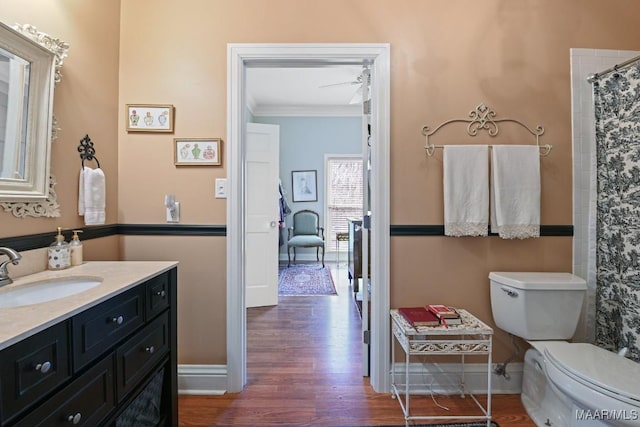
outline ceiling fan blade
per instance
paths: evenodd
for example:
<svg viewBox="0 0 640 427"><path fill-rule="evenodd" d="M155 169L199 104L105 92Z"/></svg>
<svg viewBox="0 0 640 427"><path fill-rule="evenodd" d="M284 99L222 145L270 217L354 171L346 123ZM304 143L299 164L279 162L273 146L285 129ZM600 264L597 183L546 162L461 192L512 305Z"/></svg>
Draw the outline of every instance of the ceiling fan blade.
<svg viewBox="0 0 640 427"><path fill-rule="evenodd" d="M360 82L358 81L351 81L347 82L344 82L329 84L317 86L320 88L323 88L335 86L349 85L353 85L360 84Z"/></svg>

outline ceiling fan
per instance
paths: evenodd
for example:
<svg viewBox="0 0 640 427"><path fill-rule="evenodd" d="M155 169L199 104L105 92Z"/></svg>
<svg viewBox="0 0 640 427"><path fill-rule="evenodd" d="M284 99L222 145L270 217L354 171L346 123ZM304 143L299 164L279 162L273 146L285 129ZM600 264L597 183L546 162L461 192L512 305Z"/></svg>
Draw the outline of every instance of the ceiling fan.
<svg viewBox="0 0 640 427"><path fill-rule="evenodd" d="M362 103L363 99L362 92L363 94L363 82L367 84L368 89L370 85L370 70L365 67L362 72L362 73L357 76L355 80L342 82L323 85L319 86L319 88L324 88L349 85L357 87L352 97L349 102L349 104L357 104Z"/></svg>
<svg viewBox="0 0 640 427"><path fill-rule="evenodd" d="M352 85L361 85L363 80L363 74L359 74L355 80L336 83L321 85L317 87L322 88L324 88L337 86Z"/></svg>

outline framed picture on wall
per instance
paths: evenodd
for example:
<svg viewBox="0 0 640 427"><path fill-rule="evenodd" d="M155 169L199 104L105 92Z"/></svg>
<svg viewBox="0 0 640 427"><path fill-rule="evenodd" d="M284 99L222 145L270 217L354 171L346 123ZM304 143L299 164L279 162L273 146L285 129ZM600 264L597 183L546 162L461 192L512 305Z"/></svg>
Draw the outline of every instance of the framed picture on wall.
<svg viewBox="0 0 640 427"><path fill-rule="evenodd" d="M174 164L177 166L217 166L221 165L221 138L174 138Z"/></svg>
<svg viewBox="0 0 640 427"><path fill-rule="evenodd" d="M174 107L170 104L127 104L126 108L127 126L126 130L129 132L173 132L174 126Z"/></svg>
<svg viewBox="0 0 640 427"><path fill-rule="evenodd" d="M308 202L317 201L317 170L303 170L301 171L292 171L292 196L293 202Z"/></svg>

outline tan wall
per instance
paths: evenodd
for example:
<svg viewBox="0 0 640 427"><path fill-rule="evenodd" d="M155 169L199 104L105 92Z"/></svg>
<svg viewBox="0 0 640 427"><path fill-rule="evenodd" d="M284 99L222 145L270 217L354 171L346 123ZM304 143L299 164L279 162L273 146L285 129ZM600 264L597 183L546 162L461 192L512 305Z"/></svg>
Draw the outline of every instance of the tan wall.
<svg viewBox="0 0 640 427"><path fill-rule="evenodd" d="M226 43L331 42L388 42L391 46L391 224L443 224L441 154L427 159L422 151L421 127L466 115L481 101L494 108L500 117L517 118L532 126L545 125L544 143L554 144L552 155L542 160L542 224L571 225L571 137L569 48L574 47L637 49L640 31L635 21L640 5L631 0L606 2L577 0L482 1L354 1L330 0L321 2L279 1L223 1L191 0L184 2L142 0L122 3L120 98L120 222L162 222L161 202L165 192L174 192L183 204L184 223L225 223L225 204L210 195L214 179L225 175L225 168L181 169L172 166L172 137L224 136L226 132ZM393 306L421 301L440 301L467 307L491 322L487 276L493 269L571 270L571 237L543 238L536 241L503 242L496 239L454 239L438 237L393 237L391 251L391 300ZM173 103L176 107L175 135L137 135L124 133L123 105L130 102ZM195 308L180 317L191 325L210 325L209 336L222 345L226 326L213 318L224 311L225 301L221 298L199 313ZM224 270L224 263L202 251L188 251L193 258L212 263L196 281L209 284L206 272ZM224 354L213 357L191 348L196 363L225 363ZM463 132L438 135L438 143L459 143L467 141ZM510 351L499 332L496 358ZM531 143L521 135L504 132L510 142ZM225 282L214 283L223 296Z"/></svg>
<svg viewBox="0 0 640 427"><path fill-rule="evenodd" d="M391 307L414 306L418 302L438 301L442 303L465 308L490 325L494 325L491 310L488 275L492 271L571 271L570 266L572 246L572 239L565 237L548 237L522 241L491 238L407 237L396 237L391 240ZM509 334L495 327L493 359L499 362L507 358L512 352Z"/></svg>
<svg viewBox="0 0 640 427"><path fill-rule="evenodd" d="M423 155L421 127L464 116L481 101L494 108L499 115L546 126L543 142L555 145L552 155L542 160L542 224L571 224L571 137L569 48L579 47L639 50L640 28L635 23L640 7L636 0L564 0L489 0L481 2L462 0L326 0L318 3L293 0L192 0L82 1L48 2L32 0L4 0L0 17L5 22L27 22L72 44L56 96L56 114L63 130L53 153L53 171L59 182L57 189L63 209L62 219L16 219L1 213L0 237L50 231L57 225L74 228L83 224L74 209L77 198L77 142L86 132L93 138L108 179L107 223L164 223L163 194L173 193L181 203L183 224L225 224L226 202L212 197L214 179L226 176L226 166L202 168L173 166L173 137L226 137L226 43L333 42L388 42L391 46L391 224L442 224L441 154L429 159ZM495 238L392 237L391 250L391 301L394 306L420 300L435 300L465 306L490 322L487 275L493 269L571 270L571 237L544 238L534 241L503 242ZM114 242L121 241L122 259L178 259L180 276L180 363L225 363L225 238L126 236L92 248L116 253ZM169 103L176 106L174 134L126 134L123 109L127 103ZM462 133L438 134L438 143L468 142ZM509 352L503 334L497 336L496 359ZM506 133L505 138L523 138Z"/></svg>
<svg viewBox="0 0 640 427"><path fill-rule="evenodd" d="M55 231L57 226L72 228L83 227L83 218L77 214L78 176L81 163L77 149L80 139L88 133L95 145L96 154L107 177L107 224L115 223L117 219L118 166L117 161L117 127L120 2L112 0L85 1L81 0L66 0L62 3L38 0L3 0L0 10L0 20L8 25L18 24L32 24L39 30L68 43L70 48L62 69L62 80L55 87L54 112L61 130L58 139L52 144L52 173L58 181L55 189L61 209L61 218L16 218L8 213L0 212L0 237L6 237ZM117 259L118 253L113 251L113 246L107 243L98 255ZM95 167L96 163L90 162L88 166Z"/></svg>
<svg viewBox="0 0 640 427"><path fill-rule="evenodd" d="M225 363L226 357L226 336L225 332L226 314L226 275L225 271L226 255L225 239L221 237L157 236L121 236L123 260L178 260L178 350L179 364Z"/></svg>

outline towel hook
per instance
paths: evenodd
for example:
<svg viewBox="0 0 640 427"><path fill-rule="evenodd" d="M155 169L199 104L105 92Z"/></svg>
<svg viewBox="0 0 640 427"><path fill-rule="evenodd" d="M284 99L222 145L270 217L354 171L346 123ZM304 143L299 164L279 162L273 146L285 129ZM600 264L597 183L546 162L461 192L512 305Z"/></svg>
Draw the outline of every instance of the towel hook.
<svg viewBox="0 0 640 427"><path fill-rule="evenodd" d="M429 144L429 138L430 132L429 134L430 129L428 126L424 126L423 129L423 133L425 137L425 149L427 156L432 157L434 154L436 148L435 144Z"/></svg>
<svg viewBox="0 0 640 427"><path fill-rule="evenodd" d="M80 141L80 145L76 148L80 154L81 162L83 170L84 168L84 160L95 160L99 168L101 167L99 161L95 155L95 150L93 146L94 145L87 133Z"/></svg>

